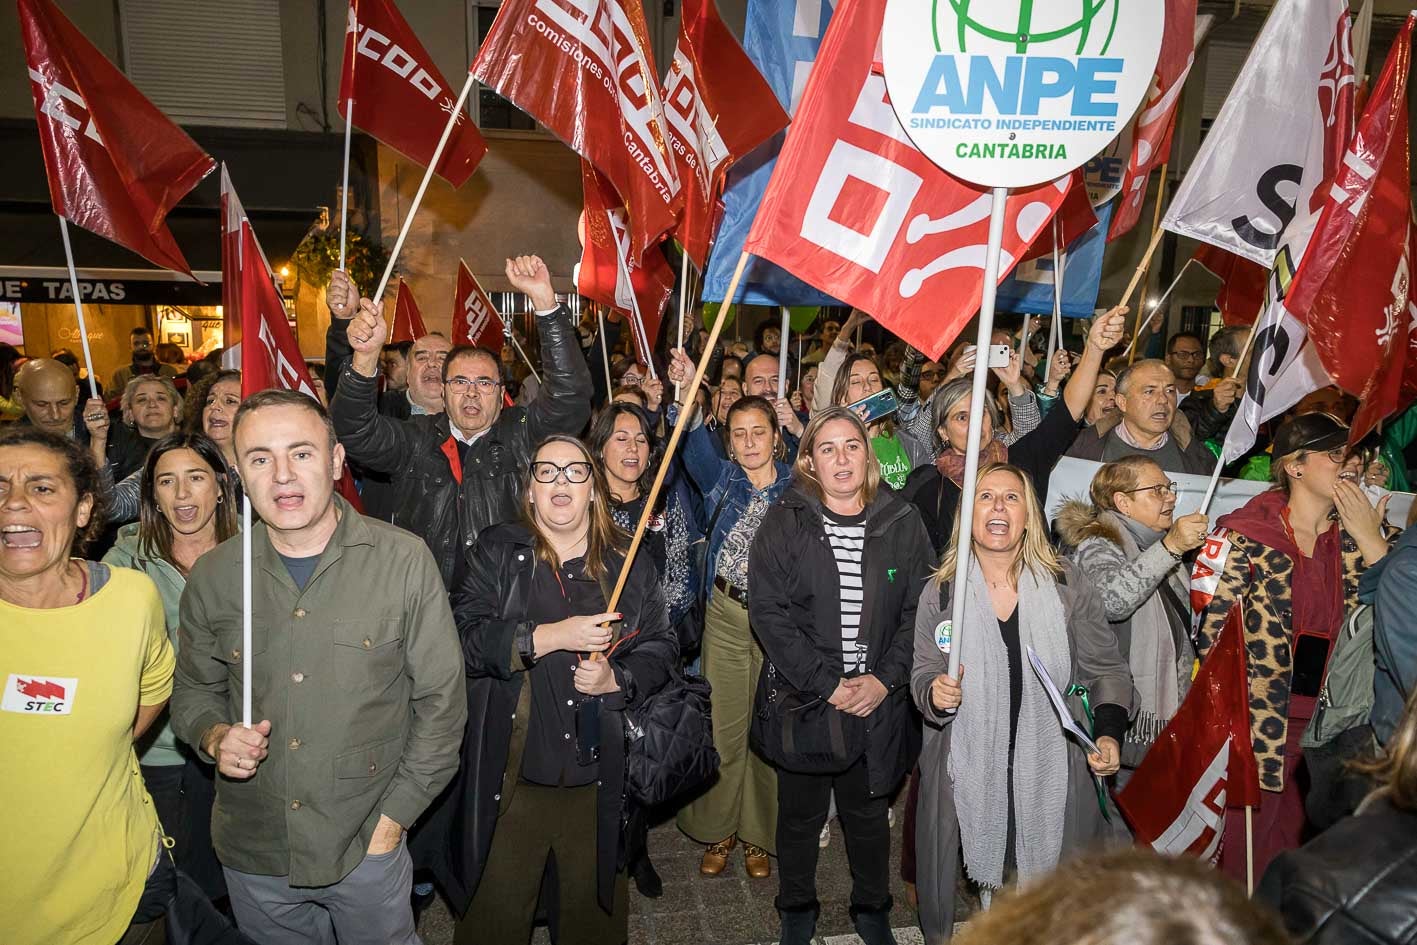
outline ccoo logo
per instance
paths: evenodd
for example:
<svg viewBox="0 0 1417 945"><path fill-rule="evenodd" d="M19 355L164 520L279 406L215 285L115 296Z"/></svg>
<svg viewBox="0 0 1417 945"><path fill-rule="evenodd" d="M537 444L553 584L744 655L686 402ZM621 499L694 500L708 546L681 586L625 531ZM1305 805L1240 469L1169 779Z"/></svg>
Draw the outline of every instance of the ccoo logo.
<svg viewBox="0 0 1417 945"><path fill-rule="evenodd" d="M881 55L890 97L903 126L923 153L958 177L988 186L1030 186L1059 177L1088 161L1123 131L1150 86L1164 26L1164 0L969 0L887 0Z"/></svg>

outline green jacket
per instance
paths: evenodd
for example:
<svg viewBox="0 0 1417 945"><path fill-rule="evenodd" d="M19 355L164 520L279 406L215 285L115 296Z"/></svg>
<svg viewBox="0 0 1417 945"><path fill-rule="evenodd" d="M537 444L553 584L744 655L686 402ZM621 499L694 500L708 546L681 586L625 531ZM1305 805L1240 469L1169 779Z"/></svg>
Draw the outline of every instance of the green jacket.
<svg viewBox="0 0 1417 945"><path fill-rule="evenodd" d="M160 593L165 614L167 635L174 648L178 646L179 607L186 579L177 568L162 558L145 554L140 550L139 523L131 523L120 528L115 545L104 555L103 561L113 567L122 567L139 571L151 578ZM158 766L172 766L184 764L184 758L177 744L178 739L172 727L170 713L165 710L157 725L152 726L139 742L139 760L141 765Z"/></svg>
<svg viewBox="0 0 1417 945"><path fill-rule="evenodd" d="M272 546L264 523L252 527L252 643L248 654L242 644L242 536L236 536L203 557L192 570L181 604L179 657L172 703L173 725L179 737L195 747L213 724L240 721L243 659L252 662L252 720L272 722L268 755L248 781L219 778L211 832L222 864L241 872L288 877L292 886L325 886L346 877L364 858L380 813L409 828L456 773L466 713L463 659L446 592L437 566L422 540L408 532L360 515L336 494L341 519L303 593Z"/></svg>

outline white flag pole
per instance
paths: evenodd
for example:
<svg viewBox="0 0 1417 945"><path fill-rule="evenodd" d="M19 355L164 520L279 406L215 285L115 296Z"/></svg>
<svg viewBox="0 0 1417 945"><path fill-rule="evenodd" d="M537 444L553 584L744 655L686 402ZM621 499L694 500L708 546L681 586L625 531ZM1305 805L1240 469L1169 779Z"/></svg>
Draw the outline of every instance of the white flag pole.
<svg viewBox="0 0 1417 945"><path fill-rule="evenodd" d="M242 583L242 725L249 729L252 724L252 628L253 624L252 603L252 519L250 498L243 492L242 517L242 560L243 564Z"/></svg>
<svg viewBox="0 0 1417 945"><path fill-rule="evenodd" d="M1186 262L1160 298L1152 305L1151 310L1145 320L1139 326L1126 352L1129 356L1143 336L1159 311L1181 280L1189 266L1195 261L1194 256Z"/></svg>
<svg viewBox="0 0 1417 945"><path fill-rule="evenodd" d="M679 288L679 294L678 331L673 348L685 348L684 330L689 291L688 279L689 267L689 258L686 250L681 247L681 270ZM675 382L674 387L675 401L678 401L681 391L681 386L680 382Z"/></svg>
<svg viewBox="0 0 1417 945"><path fill-rule="evenodd" d="M951 618L951 643L948 667L949 676L959 678L961 639L972 545L972 512L976 493L982 423L989 371L988 346L992 335L1008 188L996 186L993 190L981 300L974 369L965 466L956 517L956 557Z"/></svg>
<svg viewBox="0 0 1417 945"><path fill-rule="evenodd" d="M607 396L607 402L612 398L614 394L610 368L604 316L602 306L595 306L600 344L602 351L602 358L605 376Z"/></svg>
<svg viewBox="0 0 1417 945"><path fill-rule="evenodd" d="M1063 283L1063 270L1066 263L1066 255L1060 247L1060 226L1056 214L1053 220L1053 244L1052 255L1054 275L1053 280L1053 316L1049 331L1049 340L1043 376L1045 385L1050 378L1052 362L1058 345L1061 341L1061 294Z"/></svg>
<svg viewBox="0 0 1417 945"><path fill-rule="evenodd" d="M95 399L99 397L95 376L95 371L91 354L73 254L66 219L63 215L58 215L61 228L61 234L67 262L70 284L84 358L84 366L87 371L91 397Z"/></svg>
<svg viewBox="0 0 1417 945"><path fill-rule="evenodd" d="M511 343L514 348L527 366L531 374L536 380L539 385L542 382L540 377L528 356L516 339L515 335L509 331L506 337Z"/></svg>
<svg viewBox="0 0 1417 945"><path fill-rule="evenodd" d="M343 163L340 216L340 244L339 269L344 272L346 264L346 246L349 176L352 129L352 114L354 103L353 97L347 99L346 108L346 125L343 146Z"/></svg>
<svg viewBox="0 0 1417 945"><path fill-rule="evenodd" d="M451 111L447 122L407 213L381 279L376 290L370 297L374 302L381 299L394 270L400 252L427 187L442 156L444 150L459 119L464 117L463 108L475 80L470 72Z"/></svg>
<svg viewBox="0 0 1417 945"><path fill-rule="evenodd" d="M786 377L788 357L788 342L790 330L790 309L783 305L780 309L781 315L780 344L779 365L777 383L778 398L783 399L787 396L786 383Z"/></svg>

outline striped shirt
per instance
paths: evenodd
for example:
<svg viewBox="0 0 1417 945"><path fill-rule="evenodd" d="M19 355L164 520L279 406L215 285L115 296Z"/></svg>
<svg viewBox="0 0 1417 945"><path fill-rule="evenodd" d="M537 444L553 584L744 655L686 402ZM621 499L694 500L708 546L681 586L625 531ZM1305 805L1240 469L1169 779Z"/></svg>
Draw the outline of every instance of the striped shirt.
<svg viewBox="0 0 1417 945"><path fill-rule="evenodd" d="M843 665L845 673L858 673L865 669L866 641L860 637L863 602L862 560L864 547L866 512L853 516L843 516L828 512L824 514L825 533L837 565L840 587L841 623Z"/></svg>

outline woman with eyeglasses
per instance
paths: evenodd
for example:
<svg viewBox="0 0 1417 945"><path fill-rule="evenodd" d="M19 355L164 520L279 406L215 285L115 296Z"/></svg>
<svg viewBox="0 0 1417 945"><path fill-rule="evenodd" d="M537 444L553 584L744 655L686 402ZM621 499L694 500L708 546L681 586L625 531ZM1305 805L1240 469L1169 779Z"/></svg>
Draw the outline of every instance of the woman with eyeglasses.
<svg viewBox="0 0 1417 945"><path fill-rule="evenodd" d="M1197 646L1202 659L1217 642L1232 606L1242 607L1244 643L1248 656L1250 726L1259 773L1261 804L1253 812L1254 872L1258 876L1278 853L1297 847L1306 833L1305 776L1299 740L1314 715L1332 647L1347 612L1357 604L1358 582L1364 570L1386 556L1389 546L1384 521L1387 498L1372 506L1359 485L1359 462L1347 454L1348 428L1327 414L1313 413L1287 419L1275 434L1271 469L1275 487L1253 498L1241 508L1220 518L1191 578L1195 599L1203 577L1219 572L1218 584L1200 612ZM1220 866L1239 880L1245 878L1246 827L1242 811L1228 810Z"/></svg>
<svg viewBox="0 0 1417 945"><path fill-rule="evenodd" d="M769 659L759 678L753 706L751 746L777 769L780 940L785 945L807 945L815 933L819 910L816 877L820 837L833 795L845 836L852 877L850 916L865 945L892 945L888 810L890 797L914 762L920 732L909 704L912 634L919 591L929 572L932 554L916 511L885 488L864 422L846 407L837 405L814 416L803 433L791 488L768 510L750 549L749 619Z"/></svg>
<svg viewBox="0 0 1417 945"><path fill-rule="evenodd" d="M627 542L610 515L605 475L581 441L560 435L546 438L532 453L524 486L521 521L490 526L480 534L452 600L466 662L469 713L459 774L421 828L440 854L433 867L458 916L456 943L525 942L530 938L547 861L554 856L559 895L559 939L564 942L621 945L628 935L626 875L621 864L626 765L623 711L640 704L666 683L679 655L654 565L649 555L636 555L615 614L606 605L623 563Z"/></svg>
<svg viewBox="0 0 1417 945"><path fill-rule="evenodd" d="M1178 708L1189 687L1196 654L1190 640L1190 564L1182 558L1203 544L1208 530L1208 517L1198 512L1175 518L1176 486L1151 458L1133 456L1101 466L1090 485L1090 502L1068 501L1055 522L1065 544L1076 549L1071 560L1098 588L1109 625L1130 668L1138 711L1123 740L1119 786L1124 783Z"/></svg>
<svg viewBox="0 0 1417 945"><path fill-rule="evenodd" d="M140 571L153 580L162 598L168 638L175 651L178 645L179 605L189 572L199 558L239 531L232 479L218 445L200 433L175 433L158 441L147 455L142 474L140 521L120 528L115 546L103 557L107 565ZM225 883L212 846L210 820L214 799L213 768L177 739L166 713L137 745L143 777L166 833L173 841L172 856L177 865L200 884L210 899L225 895ZM130 380L123 396L127 395L147 377Z"/></svg>
<svg viewBox="0 0 1417 945"><path fill-rule="evenodd" d="M1117 773L1121 741L1132 706L1132 683L1107 621L1099 592L1083 569L1056 556L1034 486L1022 468L992 463L980 470L967 538L973 550L965 587L953 587L959 543L953 540L920 597L915 616L911 693L925 721L915 832L921 928L927 945L938 945L952 936L961 846L965 873L986 891L1042 878L1067 858L1122 836L1109 832L1103 814L1104 795L1093 779ZM1092 735L1100 753L1090 753L1064 731L1029 657L1030 648L1067 699L1075 719L1093 722ZM948 627L955 593L967 593L963 624L957 631ZM957 645L960 655L959 675L948 675L949 651ZM1114 825L1121 815L1109 804Z"/></svg>

